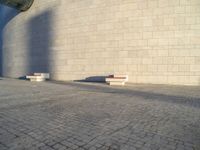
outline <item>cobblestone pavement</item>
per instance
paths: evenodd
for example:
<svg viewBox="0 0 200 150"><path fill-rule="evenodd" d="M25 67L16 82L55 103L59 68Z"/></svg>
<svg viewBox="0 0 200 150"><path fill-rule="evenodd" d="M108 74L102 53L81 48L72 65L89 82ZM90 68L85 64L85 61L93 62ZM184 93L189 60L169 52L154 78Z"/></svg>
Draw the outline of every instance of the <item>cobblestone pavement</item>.
<svg viewBox="0 0 200 150"><path fill-rule="evenodd" d="M33 83L26 81L22 81L11 79L0 79L0 150L94 150L200 150L200 87L193 87L154 85L133 85L125 87L111 87L101 84L77 83L68 82L68 83L49 82L39 83Z"/></svg>

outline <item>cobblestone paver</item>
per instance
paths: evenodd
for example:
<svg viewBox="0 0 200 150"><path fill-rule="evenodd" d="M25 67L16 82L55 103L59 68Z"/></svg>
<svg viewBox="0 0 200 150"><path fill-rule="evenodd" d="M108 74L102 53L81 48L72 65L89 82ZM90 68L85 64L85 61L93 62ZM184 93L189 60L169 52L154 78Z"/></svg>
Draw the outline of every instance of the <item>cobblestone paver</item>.
<svg viewBox="0 0 200 150"><path fill-rule="evenodd" d="M66 84L48 82L42 83L34 83L9 79L0 80L0 150L200 150L200 87L162 86L136 85L118 88L119 87L112 88L105 85L97 84L73 83L64 83Z"/></svg>

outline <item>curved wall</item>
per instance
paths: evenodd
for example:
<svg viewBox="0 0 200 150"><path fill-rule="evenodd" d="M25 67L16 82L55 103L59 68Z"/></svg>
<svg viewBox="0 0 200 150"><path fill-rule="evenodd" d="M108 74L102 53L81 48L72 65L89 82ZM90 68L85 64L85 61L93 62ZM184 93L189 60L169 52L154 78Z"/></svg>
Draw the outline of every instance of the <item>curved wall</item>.
<svg viewBox="0 0 200 150"><path fill-rule="evenodd" d="M92 79L110 74L117 73L129 74L130 82L137 83L171 84L188 85L200 85L200 43L199 39L200 35L200 0L99 0L51 0L47 2L42 0L36 0L29 11L17 15L8 22L3 30L3 64L2 70L3 76L12 77L20 77L33 72L50 72L53 80L79 80L87 78Z"/></svg>

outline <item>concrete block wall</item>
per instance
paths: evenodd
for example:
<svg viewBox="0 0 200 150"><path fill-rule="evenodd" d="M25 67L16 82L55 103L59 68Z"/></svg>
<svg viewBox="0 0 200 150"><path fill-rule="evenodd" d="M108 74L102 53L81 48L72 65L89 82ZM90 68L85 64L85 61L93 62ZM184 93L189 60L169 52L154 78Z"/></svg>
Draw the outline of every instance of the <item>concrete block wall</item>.
<svg viewBox="0 0 200 150"><path fill-rule="evenodd" d="M24 13L20 13L7 23L4 29L3 44L3 75L10 77L18 77L30 73L38 71L45 72L50 72L53 80L79 80L91 77L95 77L104 76L115 73L129 74L129 82L138 83L167 84L186 85L200 85L200 0L83 0L48 0L50 1L37 0L29 11Z"/></svg>

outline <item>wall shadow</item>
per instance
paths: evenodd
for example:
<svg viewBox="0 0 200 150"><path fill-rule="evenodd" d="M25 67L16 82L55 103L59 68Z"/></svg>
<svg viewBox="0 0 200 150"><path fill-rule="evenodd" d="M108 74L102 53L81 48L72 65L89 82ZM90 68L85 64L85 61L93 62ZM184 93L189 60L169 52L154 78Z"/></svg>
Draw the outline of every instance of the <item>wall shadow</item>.
<svg viewBox="0 0 200 150"><path fill-rule="evenodd" d="M179 104L196 108L200 108L200 97L183 96L179 95L172 95L165 93L159 93L148 91L143 91L135 89L121 88L115 87L117 88L112 88L108 86L104 86L94 85L96 84L90 85L86 84L69 82L59 81L51 81L52 84L60 84L70 86L75 88L80 91L87 91L97 93L97 92L101 93L105 93L116 94L134 98L135 97L141 98L146 101L159 101L174 104Z"/></svg>
<svg viewBox="0 0 200 150"><path fill-rule="evenodd" d="M6 6L0 5L0 76L4 75L3 74L3 31L6 25L16 16L21 12L15 9L11 8L10 8Z"/></svg>
<svg viewBox="0 0 200 150"><path fill-rule="evenodd" d="M50 72L50 48L52 45L52 11L50 10L46 10L48 11L43 12L32 18L31 19L28 24L28 34L29 38L28 47L28 54L27 58L28 62L27 67L27 74L31 74L35 72Z"/></svg>

